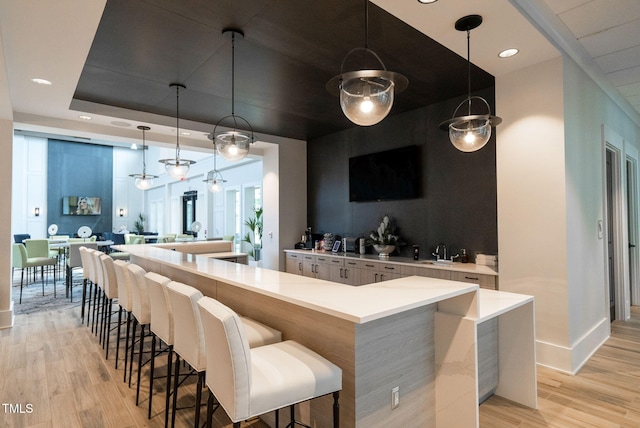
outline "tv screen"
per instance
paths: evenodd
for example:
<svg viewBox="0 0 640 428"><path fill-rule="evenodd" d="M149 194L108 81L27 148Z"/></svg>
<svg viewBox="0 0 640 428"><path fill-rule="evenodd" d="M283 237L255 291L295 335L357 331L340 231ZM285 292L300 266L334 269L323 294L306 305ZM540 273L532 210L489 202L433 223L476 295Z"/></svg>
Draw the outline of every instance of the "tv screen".
<svg viewBox="0 0 640 428"><path fill-rule="evenodd" d="M63 199L63 203L62 207L63 211L63 215L101 215L101 197L73 196L65 196Z"/></svg>
<svg viewBox="0 0 640 428"><path fill-rule="evenodd" d="M421 158L419 146L414 145L405 147L349 158L349 201L374 201L408 199L420 197L421 189Z"/></svg>

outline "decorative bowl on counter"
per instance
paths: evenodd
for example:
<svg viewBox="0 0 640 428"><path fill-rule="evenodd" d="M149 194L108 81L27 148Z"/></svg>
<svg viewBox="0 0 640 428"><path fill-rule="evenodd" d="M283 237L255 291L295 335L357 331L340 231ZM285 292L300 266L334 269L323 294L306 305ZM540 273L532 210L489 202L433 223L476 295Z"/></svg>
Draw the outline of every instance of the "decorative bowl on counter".
<svg viewBox="0 0 640 428"><path fill-rule="evenodd" d="M388 258L390 254L394 251L395 251L396 246L392 245L373 245L375 250L379 253L379 257L382 258Z"/></svg>

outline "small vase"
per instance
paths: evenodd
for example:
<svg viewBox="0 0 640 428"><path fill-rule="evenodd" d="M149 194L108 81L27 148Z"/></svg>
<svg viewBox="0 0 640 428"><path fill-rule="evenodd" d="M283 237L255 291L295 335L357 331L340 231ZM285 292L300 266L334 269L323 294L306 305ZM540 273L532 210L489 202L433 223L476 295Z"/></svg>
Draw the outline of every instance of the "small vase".
<svg viewBox="0 0 640 428"><path fill-rule="evenodd" d="M396 247L393 245L374 245L374 249L379 253L379 257L382 258L389 258L389 255L394 251Z"/></svg>

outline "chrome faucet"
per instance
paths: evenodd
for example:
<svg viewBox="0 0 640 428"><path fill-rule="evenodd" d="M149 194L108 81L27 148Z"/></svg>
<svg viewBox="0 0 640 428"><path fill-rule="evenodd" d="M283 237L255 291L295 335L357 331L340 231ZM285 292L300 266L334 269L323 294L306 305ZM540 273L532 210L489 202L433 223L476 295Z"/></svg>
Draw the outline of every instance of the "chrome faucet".
<svg viewBox="0 0 640 428"><path fill-rule="evenodd" d="M447 260L447 249L445 244L444 243L440 243L436 246L435 251L435 252L431 254L438 260Z"/></svg>

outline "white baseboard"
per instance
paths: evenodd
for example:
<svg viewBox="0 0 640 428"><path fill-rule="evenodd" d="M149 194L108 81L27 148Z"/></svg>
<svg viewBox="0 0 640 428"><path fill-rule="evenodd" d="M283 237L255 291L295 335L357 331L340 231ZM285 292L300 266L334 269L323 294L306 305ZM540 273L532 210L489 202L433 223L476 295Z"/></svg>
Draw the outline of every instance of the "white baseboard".
<svg viewBox="0 0 640 428"><path fill-rule="evenodd" d="M0 311L0 329L4 329L13 327L14 323L14 319L13 308L14 303L15 302L11 301L9 310Z"/></svg>
<svg viewBox="0 0 640 428"><path fill-rule="evenodd" d="M590 358L610 336L610 321L606 318L604 318L570 347L555 344L538 340L536 342L536 360L537 364L574 375L575 375Z"/></svg>

